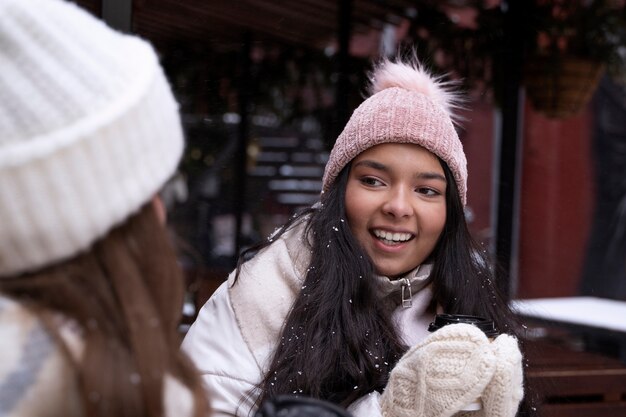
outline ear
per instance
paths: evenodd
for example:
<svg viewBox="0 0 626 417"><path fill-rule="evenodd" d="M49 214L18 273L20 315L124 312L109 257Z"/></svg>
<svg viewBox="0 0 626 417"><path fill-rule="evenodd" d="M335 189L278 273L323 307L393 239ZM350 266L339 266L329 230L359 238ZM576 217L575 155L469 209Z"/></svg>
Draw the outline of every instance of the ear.
<svg viewBox="0 0 626 417"><path fill-rule="evenodd" d="M158 219L161 224L165 225L167 220L167 215L165 207L162 200L158 194L152 198L151 203L152 206L156 214Z"/></svg>

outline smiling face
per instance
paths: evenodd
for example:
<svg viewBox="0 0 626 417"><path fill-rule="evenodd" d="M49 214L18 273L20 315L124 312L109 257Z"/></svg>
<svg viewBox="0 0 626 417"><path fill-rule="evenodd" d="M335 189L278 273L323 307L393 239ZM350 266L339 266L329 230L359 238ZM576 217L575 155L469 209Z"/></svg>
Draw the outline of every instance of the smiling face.
<svg viewBox="0 0 626 417"><path fill-rule="evenodd" d="M372 260L377 273L392 278L398 277L413 269L424 261L432 252L444 227L446 219L446 202L445 197L447 184L442 166L436 156L418 145L390 143L375 146L358 155L352 162L346 189L346 212L348 223L353 234Z"/></svg>

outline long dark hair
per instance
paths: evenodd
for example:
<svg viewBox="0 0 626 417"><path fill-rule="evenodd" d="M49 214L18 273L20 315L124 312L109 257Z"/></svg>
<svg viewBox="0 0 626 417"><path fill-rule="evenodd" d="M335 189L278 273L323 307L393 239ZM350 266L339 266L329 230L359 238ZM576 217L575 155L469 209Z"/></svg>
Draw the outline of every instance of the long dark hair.
<svg viewBox="0 0 626 417"><path fill-rule="evenodd" d="M469 230L465 219L464 210L453 175L446 163L440 160L448 185L446 191L446 223L432 255L434 263L431 275L434 293L433 297L446 313L475 315L488 318L494 321L500 332L515 335L519 326L500 291L495 276L504 277L503 271L499 270L486 249L475 241Z"/></svg>
<svg viewBox="0 0 626 417"><path fill-rule="evenodd" d="M282 334L268 371L260 384L261 392L259 403L276 395L297 393L334 402L346 406L362 396L375 390L382 391L387 383L389 372L407 348L396 332L390 317L391 311L378 301L374 280L369 279L374 272L373 264L352 234L346 220L345 207L345 189L351 165L347 165L329 189L322 197L321 206L308 209L296 216L278 231L273 240L304 217L308 218L306 233L310 237L312 257L302 289L286 319ZM447 220L441 236L432 254L434 265L431 275L435 300L446 312L479 315L493 319L500 330L513 334L512 314L498 292L490 265L483 252L473 240L465 222L463 207L452 173L445 162L441 161L448 184L446 195ZM268 241L249 249L240 259L239 267L251 254L272 243Z"/></svg>

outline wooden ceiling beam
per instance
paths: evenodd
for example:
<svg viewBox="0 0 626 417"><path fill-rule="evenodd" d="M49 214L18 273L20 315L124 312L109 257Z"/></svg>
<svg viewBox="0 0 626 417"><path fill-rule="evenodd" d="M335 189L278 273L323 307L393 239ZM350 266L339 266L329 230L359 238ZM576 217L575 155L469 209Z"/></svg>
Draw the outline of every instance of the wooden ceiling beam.
<svg viewBox="0 0 626 417"><path fill-rule="evenodd" d="M149 9L137 10L136 15L137 20L145 19L152 15L160 15L165 21L177 26L183 31L197 31L215 34L222 33L226 38L241 37L246 30L255 33L261 33L263 38L267 38L294 44L312 45L314 38L306 31L297 30L293 27L278 27L274 24L264 23L264 19L246 14L237 14L232 10L219 10L215 8L202 8L191 2L179 3L166 0L161 0L150 5Z"/></svg>
<svg viewBox="0 0 626 417"><path fill-rule="evenodd" d="M293 45L300 45L320 49L336 39L338 31L338 4L336 0L299 0L296 5L290 0L155 0L133 0L133 29L144 36L162 39L172 38L189 39L215 43L241 39L245 32L252 32L254 39L281 42ZM372 30L380 30L385 23L396 23L409 7L416 7L414 0L354 0L351 24L353 33L366 33ZM73 0L86 7L93 8L95 0Z"/></svg>

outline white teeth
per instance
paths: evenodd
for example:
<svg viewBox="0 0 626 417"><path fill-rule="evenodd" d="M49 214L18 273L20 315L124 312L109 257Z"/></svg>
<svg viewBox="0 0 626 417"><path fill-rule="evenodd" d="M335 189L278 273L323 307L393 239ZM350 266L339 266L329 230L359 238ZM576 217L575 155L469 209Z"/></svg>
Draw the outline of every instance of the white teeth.
<svg viewBox="0 0 626 417"><path fill-rule="evenodd" d="M390 241L397 242L402 242L407 241L410 239L412 235L408 233L393 233L381 230L374 230L374 233L378 238Z"/></svg>

